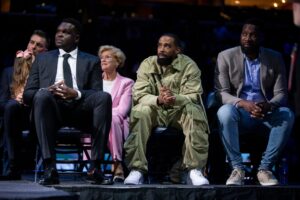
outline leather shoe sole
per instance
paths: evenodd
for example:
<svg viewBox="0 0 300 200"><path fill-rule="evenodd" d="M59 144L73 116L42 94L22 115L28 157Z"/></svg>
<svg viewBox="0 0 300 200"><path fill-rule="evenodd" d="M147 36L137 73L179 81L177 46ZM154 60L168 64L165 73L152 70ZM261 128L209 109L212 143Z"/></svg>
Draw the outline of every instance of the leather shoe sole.
<svg viewBox="0 0 300 200"><path fill-rule="evenodd" d="M100 185L112 185L113 183L113 181L112 180L108 178L105 178L101 180L96 180L92 182L91 183L91 184Z"/></svg>
<svg viewBox="0 0 300 200"><path fill-rule="evenodd" d="M39 182L40 185L52 185L59 184L59 177L56 169L47 169L44 174L44 176Z"/></svg>
<svg viewBox="0 0 300 200"><path fill-rule="evenodd" d="M48 178L44 179L41 179L39 182L40 185L52 185L59 184L59 179L57 178Z"/></svg>
<svg viewBox="0 0 300 200"><path fill-rule="evenodd" d="M124 178L125 180L124 176L114 176L113 181L113 182L120 183L124 182Z"/></svg>

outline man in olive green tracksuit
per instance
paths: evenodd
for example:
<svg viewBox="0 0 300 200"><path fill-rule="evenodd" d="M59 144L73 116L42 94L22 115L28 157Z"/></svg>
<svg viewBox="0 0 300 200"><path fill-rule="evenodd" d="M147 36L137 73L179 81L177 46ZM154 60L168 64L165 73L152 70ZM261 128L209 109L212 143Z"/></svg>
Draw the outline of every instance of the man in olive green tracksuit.
<svg viewBox="0 0 300 200"><path fill-rule="evenodd" d="M160 125L173 127L182 129L185 136L185 140L182 151L183 153L183 167L188 169L189 173L187 179L187 184L198 185L209 184L207 179L202 175L202 170L206 164L208 151L208 136L209 130L205 110L201 99L202 89L200 77L201 73L196 63L190 58L185 55L181 54L180 42L176 35L170 34L165 34L160 37L157 48L157 56L152 56L144 60L140 66L137 75L137 80L133 89L133 106L130 118L130 134L125 143L125 161L131 171L123 183L128 184L142 184L143 180L143 174L147 172L146 147L147 142L153 128Z"/></svg>

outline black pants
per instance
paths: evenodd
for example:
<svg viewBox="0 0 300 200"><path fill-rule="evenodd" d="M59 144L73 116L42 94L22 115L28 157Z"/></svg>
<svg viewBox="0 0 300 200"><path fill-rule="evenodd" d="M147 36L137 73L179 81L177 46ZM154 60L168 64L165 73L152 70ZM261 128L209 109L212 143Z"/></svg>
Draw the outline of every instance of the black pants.
<svg viewBox="0 0 300 200"><path fill-rule="evenodd" d="M71 126L92 134L92 151L91 160L103 160L105 148L106 146L111 124L112 112L112 106L111 97L108 93L102 92L96 92L79 100L69 101L65 101L57 98L47 90L39 90L35 95L33 102L33 111L35 126L39 143L42 153L43 159L55 159L55 151L56 133L61 126Z"/></svg>
<svg viewBox="0 0 300 200"><path fill-rule="evenodd" d="M20 151L22 147L22 130L26 130L25 129L29 130L30 128L29 118L30 114L30 109L29 107L22 104L13 99L10 99L6 104L4 108L4 146L7 151L8 155L8 159L11 161L16 161L14 162L20 161ZM30 144L33 145L35 144Z"/></svg>

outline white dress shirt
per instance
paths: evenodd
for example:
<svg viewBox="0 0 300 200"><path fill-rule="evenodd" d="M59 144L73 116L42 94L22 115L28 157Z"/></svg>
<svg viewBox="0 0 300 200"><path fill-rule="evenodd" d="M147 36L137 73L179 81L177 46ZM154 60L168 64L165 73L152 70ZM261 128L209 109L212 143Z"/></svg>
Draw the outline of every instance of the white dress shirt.
<svg viewBox="0 0 300 200"><path fill-rule="evenodd" d="M70 56L68 60L68 62L70 66L72 75L73 89L77 91L78 95L76 99L80 99L81 98L81 94L79 90L78 89L76 74L77 57L78 49L79 48L77 48L70 52L69 51ZM59 53L57 67L57 72L56 74L55 83L60 82L58 81L64 80L63 71L63 55L67 53L67 52L63 51L65 50L59 49Z"/></svg>

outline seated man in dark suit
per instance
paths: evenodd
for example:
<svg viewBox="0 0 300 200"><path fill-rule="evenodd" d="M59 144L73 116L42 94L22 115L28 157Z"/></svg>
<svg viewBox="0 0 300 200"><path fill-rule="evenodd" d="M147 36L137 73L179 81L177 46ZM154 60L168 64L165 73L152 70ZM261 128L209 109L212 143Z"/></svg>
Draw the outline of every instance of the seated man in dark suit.
<svg viewBox="0 0 300 200"><path fill-rule="evenodd" d="M71 126L92 133L92 153L91 158L93 169L94 170L88 173L90 180L97 184L111 184L110 180L105 178L101 172L100 165L104 157L104 152L107 142L111 121L111 98L109 94L102 91L102 81L99 60L96 56L91 55L78 50L78 43L80 38L81 26L77 20L69 18L63 20L58 27L55 36L55 44L58 49L41 54L37 56L30 73L28 79L24 92L23 99L25 104L32 105L33 113L33 118L41 151L45 166L44 178L39 183L43 185L58 184L59 180L56 168L55 141L57 130L62 126Z"/></svg>

